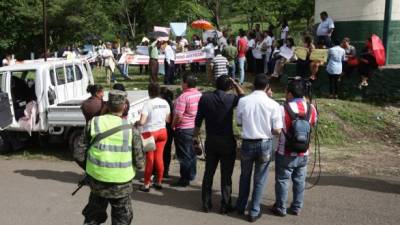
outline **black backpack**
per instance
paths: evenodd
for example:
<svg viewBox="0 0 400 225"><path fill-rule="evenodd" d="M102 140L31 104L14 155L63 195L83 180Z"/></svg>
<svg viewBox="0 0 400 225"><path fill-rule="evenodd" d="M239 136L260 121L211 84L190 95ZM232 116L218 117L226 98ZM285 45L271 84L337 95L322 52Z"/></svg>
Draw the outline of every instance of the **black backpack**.
<svg viewBox="0 0 400 225"><path fill-rule="evenodd" d="M292 121L290 129L287 130L285 134L286 140L285 144L286 148L292 152L299 153L303 153L307 151L309 147L311 138L311 127L310 120L312 108L310 103L307 103L307 111L304 116L300 116L294 112L287 102L284 106L285 110L289 115Z"/></svg>

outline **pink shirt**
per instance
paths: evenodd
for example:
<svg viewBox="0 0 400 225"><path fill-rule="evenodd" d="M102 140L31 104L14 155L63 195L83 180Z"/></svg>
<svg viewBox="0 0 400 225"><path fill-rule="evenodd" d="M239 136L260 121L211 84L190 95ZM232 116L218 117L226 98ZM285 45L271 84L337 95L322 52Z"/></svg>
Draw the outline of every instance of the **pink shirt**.
<svg viewBox="0 0 400 225"><path fill-rule="evenodd" d="M195 88L190 88L186 90L175 100L174 109L174 116L176 116L182 118L180 122L176 124L175 128L180 129L193 129L195 126L195 120L198 109L198 103L200 99L202 94Z"/></svg>

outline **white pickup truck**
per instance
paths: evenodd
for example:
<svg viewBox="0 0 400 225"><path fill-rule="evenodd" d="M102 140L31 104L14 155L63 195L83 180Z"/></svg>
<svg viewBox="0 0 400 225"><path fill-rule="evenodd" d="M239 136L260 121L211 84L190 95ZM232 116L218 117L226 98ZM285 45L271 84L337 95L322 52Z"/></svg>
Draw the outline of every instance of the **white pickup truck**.
<svg viewBox="0 0 400 225"><path fill-rule="evenodd" d="M80 109L81 103L90 96L86 92L87 85L94 82L90 66L87 61L80 59L69 60L61 59L51 59L46 62L42 60L28 61L10 66L0 67L0 130L1 142L0 151L7 151L21 148L24 141L31 139L31 137L37 137L40 142L57 141L65 141L71 149L76 145L85 125L85 119ZM134 122L138 119L141 109L144 103L148 98L147 91L128 91L128 99L130 102L130 109L128 117L128 121Z"/></svg>

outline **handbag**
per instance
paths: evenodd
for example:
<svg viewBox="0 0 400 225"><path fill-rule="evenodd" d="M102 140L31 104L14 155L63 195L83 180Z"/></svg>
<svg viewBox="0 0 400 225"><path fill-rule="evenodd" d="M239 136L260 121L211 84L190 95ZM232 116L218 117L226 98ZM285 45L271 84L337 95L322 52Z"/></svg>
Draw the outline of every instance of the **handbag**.
<svg viewBox="0 0 400 225"><path fill-rule="evenodd" d="M143 152L149 152L154 151L156 150L156 146L154 137L155 136L151 135L148 137L144 138L142 133L142 135L141 136L143 148Z"/></svg>
<svg viewBox="0 0 400 225"><path fill-rule="evenodd" d="M349 58L347 62L349 64L347 65L354 66L358 66L359 64L359 60L357 58L353 57L351 58Z"/></svg>

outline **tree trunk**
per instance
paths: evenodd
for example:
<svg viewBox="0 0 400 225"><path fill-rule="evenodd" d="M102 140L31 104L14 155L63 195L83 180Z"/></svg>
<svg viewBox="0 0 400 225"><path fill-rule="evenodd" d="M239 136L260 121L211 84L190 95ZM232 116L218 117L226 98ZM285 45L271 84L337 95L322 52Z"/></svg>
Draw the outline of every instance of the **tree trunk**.
<svg viewBox="0 0 400 225"><path fill-rule="evenodd" d="M217 29L219 30L220 26L220 15L221 5L220 0L216 0L215 9L215 20Z"/></svg>
<svg viewBox="0 0 400 225"><path fill-rule="evenodd" d="M128 8L128 6L125 1L125 10L127 18L131 33L132 37L132 40L136 39L135 38L135 29L136 15L135 13L134 19L134 23L133 27L132 24L129 13Z"/></svg>

